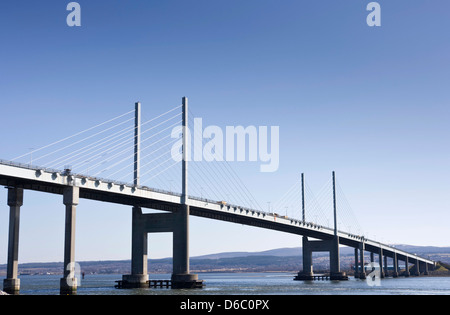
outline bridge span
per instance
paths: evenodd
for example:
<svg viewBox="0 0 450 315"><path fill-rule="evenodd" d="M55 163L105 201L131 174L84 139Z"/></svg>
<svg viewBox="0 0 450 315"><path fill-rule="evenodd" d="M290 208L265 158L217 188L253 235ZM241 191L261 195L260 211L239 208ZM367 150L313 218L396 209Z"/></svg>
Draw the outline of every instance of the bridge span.
<svg viewBox="0 0 450 315"><path fill-rule="evenodd" d="M20 286L17 270L18 258L18 232L20 207L23 203L23 191L30 190L61 195L66 206L65 265L75 261L74 253L75 229L75 211L80 199L87 199L124 205L133 207L133 234L132 275L124 275L124 279L131 286L145 285L147 278L147 260L146 237L147 233L174 232L174 273L189 266L189 256L187 250L179 251L187 246L188 239L177 235L177 222L182 202L181 194L99 178L95 178L78 174L68 174L61 171L36 167L0 160L0 185L8 187L8 204L11 208L8 256L8 275L4 282L5 290L18 291ZM339 269L339 251L338 244L355 248L355 256L356 274L360 277L365 278L364 261L364 251L378 255L382 266L384 256L394 259L394 277L399 267L399 261L415 264L414 272L427 274L429 269L435 265L435 261L406 252L385 244L343 231L337 231L337 244L334 229L292 218L262 211L193 196L188 196L187 203L190 215L279 231L302 236L303 244L303 271L299 273L297 280L313 279L312 261L311 253L315 251L330 251L330 261L334 274L334 279L346 279ZM161 210L167 213L142 214L141 208ZM195 278L187 275L188 282L191 286ZM65 287L63 278L61 288Z"/></svg>
<svg viewBox="0 0 450 315"><path fill-rule="evenodd" d="M334 229L305 221L305 214L302 220L228 203L224 201L199 198L188 194L188 158L189 144L187 140L188 112L187 98L183 97L182 102L182 194L147 187L140 184L141 124L141 103L135 103L134 148L134 180L132 184L75 173L69 169L61 170L35 166L9 161L0 161L0 184L8 189L8 205L10 209L8 248L7 276L3 283L4 291L17 294L20 290L20 280L18 276L19 232L20 212L25 191L30 190L61 195L65 210L64 272L60 284L60 294L71 294L77 291L77 280L74 276L75 258L75 232L76 210L81 198L124 205L132 207L132 233L131 274L122 276L122 287L148 287L147 244L148 233L169 232L173 233L173 269L171 284L173 288L194 288L203 286L197 275L190 272L189 259L189 216L194 216L236 223L298 235L302 237L303 268L294 280L314 280L312 253L317 251L328 252L330 256L330 280L345 280L349 277L341 271L339 253L339 244L355 248L355 276L365 279L366 273L364 259L364 252L370 252L372 261L377 254L382 277L387 266L386 257L393 258L394 276L398 276L399 261L405 261L405 275L410 273L409 263L415 264L414 273L418 275L422 273L427 274L429 269L435 267L435 262L358 235L338 230L334 171L333 176ZM161 213L142 213L143 208L161 210Z"/></svg>

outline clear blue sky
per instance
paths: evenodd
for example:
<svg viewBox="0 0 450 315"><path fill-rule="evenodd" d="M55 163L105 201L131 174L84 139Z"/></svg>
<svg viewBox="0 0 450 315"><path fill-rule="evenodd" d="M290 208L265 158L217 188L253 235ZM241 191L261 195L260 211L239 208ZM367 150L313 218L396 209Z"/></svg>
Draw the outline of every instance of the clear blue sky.
<svg viewBox="0 0 450 315"><path fill-rule="evenodd" d="M262 206L278 199L305 172L312 190L319 190L334 170L366 235L391 243L450 246L450 149L448 145L450 110L450 35L449 4L448 0L378 1L382 9L382 27L370 28L366 23L368 0L323 1L274 0L214 1L199 0L135 1L78 1L82 9L82 27L69 28L66 24L66 1L15 1L0 3L0 158L9 159L133 109L134 101L141 101L146 115L158 114L179 104L182 96L189 96L191 110L210 125L280 125L280 169L273 174L259 173L259 164L235 164L236 169ZM126 207L83 201L77 211L76 260L129 259L131 250L131 211ZM64 208L60 197L27 192L22 210L19 261L63 261ZM252 251L301 245L299 237L237 225L191 218L191 256L223 251ZM149 257L166 257L172 255L170 234L150 235ZM4 190L0 197L0 263L6 262L8 209Z"/></svg>

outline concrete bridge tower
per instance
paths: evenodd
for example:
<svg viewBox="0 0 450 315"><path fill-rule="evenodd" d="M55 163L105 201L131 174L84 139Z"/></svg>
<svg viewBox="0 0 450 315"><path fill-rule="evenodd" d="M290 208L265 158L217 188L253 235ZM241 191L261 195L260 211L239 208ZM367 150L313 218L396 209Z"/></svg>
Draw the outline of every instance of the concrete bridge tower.
<svg viewBox="0 0 450 315"><path fill-rule="evenodd" d="M294 280L314 280L312 258L312 252L329 252L330 258L330 280L348 280L346 273L340 270L340 263L339 240L337 224L337 208L336 199L335 178L335 174L334 170L332 174L333 184L333 199L334 221L334 235L332 238L324 240L309 240L307 236L303 236L302 240L303 262L303 271L298 273ZM304 192L304 178L302 173L302 197L303 219L305 221Z"/></svg>
<svg viewBox="0 0 450 315"><path fill-rule="evenodd" d="M182 169L182 189L181 204L170 213L143 214L141 207L137 205L133 207L132 222L132 268L130 275L124 275L122 281L123 288L131 288L148 287L148 262L147 251L148 233L169 232L173 232L173 271L171 279L172 288L195 288L203 285L196 274L191 274L189 266L189 217L190 213L188 193L188 158L189 154L188 123L188 99L183 96L182 103L182 132L183 136L182 141L183 148ZM135 146L135 173L134 183L136 187L139 186L140 163L139 159L140 151L140 103L136 103Z"/></svg>

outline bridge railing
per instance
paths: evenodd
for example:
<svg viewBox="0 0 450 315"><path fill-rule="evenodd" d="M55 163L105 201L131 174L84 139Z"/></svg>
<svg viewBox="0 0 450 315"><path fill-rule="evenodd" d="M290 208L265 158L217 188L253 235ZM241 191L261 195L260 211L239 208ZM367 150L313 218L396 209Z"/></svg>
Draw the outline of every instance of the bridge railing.
<svg viewBox="0 0 450 315"><path fill-rule="evenodd" d="M31 170L41 170L52 173L60 173L63 171L50 168L41 167L37 166L33 166L30 164L21 163L17 162L9 161L0 159L0 164L9 166L13 166Z"/></svg>
<svg viewBox="0 0 450 315"><path fill-rule="evenodd" d="M68 175L79 178L86 178L95 181L99 181L105 183L111 183L115 185L121 186L134 187L145 190L149 191L162 193L177 196L181 196L181 194L157 188L153 188L146 186L142 186L140 185L136 186L133 184L128 182L118 181L110 179L99 177L92 176L84 174L74 173L66 174L65 171L40 166L36 166L28 164L10 161L0 159L0 164L3 165L17 167L30 170L40 171L44 171L50 173L56 173L64 176Z"/></svg>

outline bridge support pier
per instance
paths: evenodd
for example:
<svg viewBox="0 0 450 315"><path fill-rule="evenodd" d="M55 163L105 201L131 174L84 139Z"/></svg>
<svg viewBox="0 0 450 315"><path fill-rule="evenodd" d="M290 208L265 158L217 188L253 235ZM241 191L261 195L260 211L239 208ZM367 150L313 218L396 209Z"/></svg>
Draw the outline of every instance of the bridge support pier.
<svg viewBox="0 0 450 315"><path fill-rule="evenodd" d="M365 265L364 260L364 253L365 247L364 243L360 243L359 247L360 255L360 274L359 272L360 279L366 279Z"/></svg>
<svg viewBox="0 0 450 315"><path fill-rule="evenodd" d="M189 242L188 232L189 220L189 205L180 205L180 209L171 213L159 213L143 214L140 207L133 207L132 234L132 266L131 275L122 275L122 288L139 288L148 287L148 262L147 258L148 252L148 233L173 232L173 273L171 279L172 288L199 288L203 286L203 282L199 280L197 274L190 274L189 267L189 252L188 248Z"/></svg>
<svg viewBox="0 0 450 315"><path fill-rule="evenodd" d="M20 288L20 280L18 277L18 263L19 241L19 231L20 213L20 209L23 204L23 188L8 188L8 206L10 207L9 228L8 253L7 270L7 277L3 283L3 290L10 294L19 294Z"/></svg>
<svg viewBox="0 0 450 315"><path fill-rule="evenodd" d="M65 219L65 231L64 254L64 265L63 278L60 279L60 294L64 295L71 294L76 294L78 284L75 275L75 234L76 212L76 207L79 203L79 188L74 186L70 186L64 189L63 202L66 208Z"/></svg>
<svg viewBox="0 0 450 315"><path fill-rule="evenodd" d="M380 273L380 278L385 278L385 274L383 266L383 251L381 247L379 250L379 257Z"/></svg>
<svg viewBox="0 0 450 315"><path fill-rule="evenodd" d="M330 256L330 280L348 280L348 277L345 272L340 272L339 249L339 239L335 237L335 238L329 240L311 241L308 240L308 237L304 236L303 239L303 271L298 273L294 280L313 280L314 278L313 274L312 253L322 251L329 252Z"/></svg>
<svg viewBox="0 0 450 315"><path fill-rule="evenodd" d="M415 274L416 276L420 276L420 264L418 259L416 257L415 270Z"/></svg>
<svg viewBox="0 0 450 315"><path fill-rule="evenodd" d="M332 245L330 251L330 280L348 280L348 277L344 271L343 273L340 269L340 255L339 242L339 238L336 234L334 238L332 241Z"/></svg>
<svg viewBox="0 0 450 315"><path fill-rule="evenodd" d="M174 213L173 248L173 273L171 278L172 288L194 288L202 286L202 281L198 281L198 275L190 273L189 256L189 214L190 210L189 205L183 204L180 207L179 211Z"/></svg>
<svg viewBox="0 0 450 315"><path fill-rule="evenodd" d="M426 263L424 263L424 275L429 275L428 268L428 264Z"/></svg>
<svg viewBox="0 0 450 315"><path fill-rule="evenodd" d="M388 268L387 259L387 255L384 255L384 277L388 277Z"/></svg>
<svg viewBox="0 0 450 315"><path fill-rule="evenodd" d="M393 277L396 278L400 275L399 274L398 269L399 269L397 253L395 252L394 251L393 262Z"/></svg>
<svg viewBox="0 0 450 315"><path fill-rule="evenodd" d="M354 276L357 280L360 276L359 271L359 263L358 248L355 248L354 250L355 264L354 262L355 266Z"/></svg>
<svg viewBox="0 0 450 315"><path fill-rule="evenodd" d="M299 280L310 281L314 280L313 270L312 257L312 251L309 244L308 237L304 236L303 235L302 242L302 251L303 267L303 271L298 273L298 275L293 279L295 280Z"/></svg>
<svg viewBox="0 0 450 315"><path fill-rule="evenodd" d="M405 260L405 277L409 277L410 276L409 265L408 257L406 255Z"/></svg>
<svg viewBox="0 0 450 315"><path fill-rule="evenodd" d="M147 257L148 253L148 235L144 228L144 216L140 207L133 207L132 212L132 244L131 275L123 275L122 279L124 288L137 288L148 287L147 283L148 279L148 261Z"/></svg>

